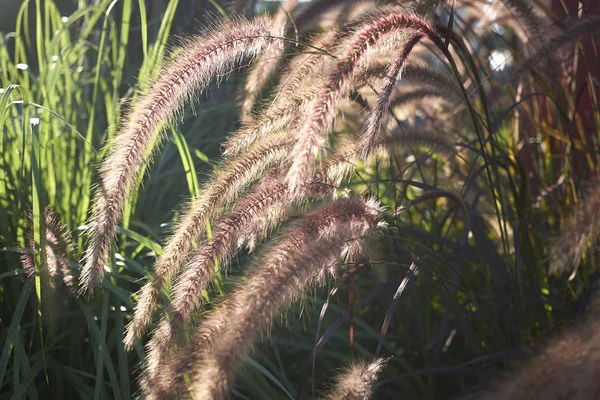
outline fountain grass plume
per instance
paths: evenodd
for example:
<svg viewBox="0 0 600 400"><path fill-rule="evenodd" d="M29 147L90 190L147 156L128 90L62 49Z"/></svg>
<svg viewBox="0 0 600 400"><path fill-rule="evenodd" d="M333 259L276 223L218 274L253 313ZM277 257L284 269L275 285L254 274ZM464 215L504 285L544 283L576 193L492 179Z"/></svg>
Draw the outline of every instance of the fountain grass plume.
<svg viewBox="0 0 600 400"><path fill-rule="evenodd" d="M363 146L364 156L368 156L373 147L382 127L386 120L386 116L389 114L388 110L393 89L395 88L400 77L409 55L414 47L423 36L419 34L415 34L410 36L402 46L399 55L389 66L384 87L379 93L377 102L375 106L371 111L363 129L363 138L365 145Z"/></svg>
<svg viewBox="0 0 600 400"><path fill-rule="evenodd" d="M530 70L534 70L542 58L554 52L562 46L575 40L586 34L596 34L600 29L600 16L590 16L580 20L571 20L568 24L564 24L564 29L542 45L528 57L513 71L512 76L518 77Z"/></svg>
<svg viewBox="0 0 600 400"><path fill-rule="evenodd" d="M282 40L278 46L272 46L258 56L256 61L250 67L246 79L241 106L241 121L246 123L253 120L252 111L260 92L265 88L268 82L272 77L284 56L286 45L285 41ZM298 0L287 0L279 6L277 11L273 18L272 24L275 35L280 33L289 15L297 5Z"/></svg>
<svg viewBox="0 0 600 400"><path fill-rule="evenodd" d="M363 361L355 362L343 372L335 377L335 383L326 397L329 400L369 400L373 394L373 388L377 382L378 376L385 366L387 359L379 358L371 362Z"/></svg>
<svg viewBox="0 0 600 400"><path fill-rule="evenodd" d="M287 176L290 188L294 192L309 175L314 159L326 140L334 119L337 103L351 82L354 71L364 62L363 58L371 47L375 46L382 38L391 33L405 30L414 35L431 36L434 31L430 23L424 18L401 9L391 8L365 18L351 37L350 42L344 46L344 55L340 58L313 105L312 111L300 130L298 136L298 140L291 154L293 161Z"/></svg>
<svg viewBox="0 0 600 400"><path fill-rule="evenodd" d="M233 382L236 372L256 338L269 325L274 314L285 304L301 295L308 288L330 274L336 276L338 272L337 264L343 259L353 257L360 248L360 242L379 224L380 208L375 202L358 199L344 199L327 204L293 228L261 259L261 268L253 272L245 283L239 286L231 297L237 306L225 316L228 321L219 335L219 340L214 342L212 350L205 353L196 367L192 392L195 397L206 399L218 399L224 396Z"/></svg>
<svg viewBox="0 0 600 400"><path fill-rule="evenodd" d="M42 212L43 224L45 231L45 252L47 259L42 261L43 265L48 268L49 279L53 280L52 286L57 288L61 286L71 291L74 290L75 283L71 270L66 259L67 256L74 253L74 248L69 232L49 206ZM27 235L28 251L24 251L21 257L21 262L28 279L33 279L35 275L35 271L34 252L36 247L34 238L32 234ZM33 226L33 217L30 212L30 225Z"/></svg>
<svg viewBox="0 0 600 400"><path fill-rule="evenodd" d="M561 399L584 400L597 398L600 391L600 383L597 378L600 373L600 321L595 318L549 342L545 349L522 367L518 373L496 383L496 389L479 397L486 400L494 400L513 399L517 400L536 399L561 400Z"/></svg>
<svg viewBox="0 0 600 400"><path fill-rule="evenodd" d="M558 273L571 272L573 268L579 265L580 261L589 245L595 243L600 235L600 182L596 181L588 190L584 198L576 205L571 218L566 227L563 228L559 237L550 245L549 250L550 264L549 273Z"/></svg>
<svg viewBox="0 0 600 400"><path fill-rule="evenodd" d="M89 225L90 242L85 253L80 283L80 293L92 292L100 282L116 232L118 222L121 217L128 195L135 186L149 155L158 143L166 121L171 119L200 91L206 89L213 77L225 74L244 58L256 56L266 47L279 44L280 38L273 37L268 18L258 18L252 21L235 18L223 23L213 30L199 37L188 39L176 57L167 64L147 92L138 98L114 140L100 170L100 182L96 191L93 212Z"/></svg>
<svg viewBox="0 0 600 400"><path fill-rule="evenodd" d="M306 48L297 56L292 59L290 64L282 74L281 80L274 90L275 95L262 108L255 120L246 122L242 128L228 138L223 146L223 156L228 157L236 155L244 151L257 139L268 134L274 129L280 129L290 125L299 114L305 114L310 110L306 109L318 91L318 82L324 80L321 70L326 68L324 64L328 52L331 48L331 42L338 31L333 29L315 37L310 43L311 47ZM311 84L306 84L308 78ZM322 52L316 50L323 48Z"/></svg>
<svg viewBox="0 0 600 400"><path fill-rule="evenodd" d="M288 229L286 234L262 257L259 263L262 267L253 271L247 281L239 286L231 296L204 320L193 337L189 348L179 350L170 362L160 368L161 372L149 391L151 397L159 398L171 396L185 390L184 374L197 364L197 380L193 394L195 398L218 398L224 394L236 368L256 337L270 322L271 316L284 304L301 295L303 291L330 273L337 274L337 263L343 258L355 253L364 237L376 227L379 222L380 208L373 200L344 199L327 204ZM220 382L223 372L228 380ZM212 368L215 361L217 366Z"/></svg>
<svg viewBox="0 0 600 400"><path fill-rule="evenodd" d="M216 217L222 207L232 201L238 193L246 188L250 183L258 178L266 168L285 159L293 145L295 139L284 130L280 130L256 142L244 153L231 159L227 159L220 171L215 174L196 198L190 203L165 246L162 255L155 264L155 275L153 280L148 282L141 290L139 300L135 310L134 316L127 328L124 342L127 348L131 348L136 340L141 336L149 323L157 303L161 288L176 276L183 262L191 251L193 242L200 238L206 227L206 221Z"/></svg>

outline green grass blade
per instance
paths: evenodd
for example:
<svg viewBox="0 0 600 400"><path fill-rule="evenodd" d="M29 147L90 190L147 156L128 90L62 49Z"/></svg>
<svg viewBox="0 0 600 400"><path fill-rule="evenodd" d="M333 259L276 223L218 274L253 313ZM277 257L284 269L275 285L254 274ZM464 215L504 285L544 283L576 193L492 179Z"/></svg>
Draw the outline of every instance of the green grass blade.
<svg viewBox="0 0 600 400"><path fill-rule="evenodd" d="M10 356L15 344L19 341L18 336L22 317L33 285L33 281L28 281L24 286L19 297L7 335L7 336L0 359L0 389L3 385L4 379L9 359Z"/></svg>
<svg viewBox="0 0 600 400"><path fill-rule="evenodd" d="M296 398L295 396L291 394L283 384L269 371L257 362L249 357L245 357L245 363L249 365L255 369L276 385L279 388L292 400Z"/></svg>
<svg viewBox="0 0 600 400"><path fill-rule="evenodd" d="M179 152L180 157L183 165L188 186L192 198L198 197L199 189L199 185L196 171L194 166L193 159L185 138L179 130L172 127L172 131L175 143Z"/></svg>

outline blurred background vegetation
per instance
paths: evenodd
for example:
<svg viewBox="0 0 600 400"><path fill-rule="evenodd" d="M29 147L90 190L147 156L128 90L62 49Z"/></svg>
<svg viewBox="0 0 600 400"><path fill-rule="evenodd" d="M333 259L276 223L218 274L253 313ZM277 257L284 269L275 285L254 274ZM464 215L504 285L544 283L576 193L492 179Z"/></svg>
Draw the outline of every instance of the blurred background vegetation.
<svg viewBox="0 0 600 400"><path fill-rule="evenodd" d="M484 97L474 105L480 113L491 115L493 139L489 144L493 177L486 179L481 162L481 151L472 132L456 132L459 145L469 153L459 161L421 146L404 150L383 163L363 166L348 185L353 191L376 196L391 209L433 189L454 189L466 199L465 211L447 197L424 202L396 216L388 233L373 243L372 257L346 280L308 294L302 302L286 311L246 364L234 390L235 397L255 399L307 398L350 360L379 354L391 357L378 389L377 398L448 398L472 389L516 364L542 338L580 314L590 294L597 255L592 242L577 265L562 274L548 274L552 261L548 247L569 219L575 205L584 198L597 171L598 138L597 57L583 41L574 44L584 62L575 65L579 81L543 72L534 78L538 95L519 101L509 75L518 62L518 42L509 28L479 32L457 12L454 23L477 48L473 58L483 82ZM132 314L132 298L150 269L184 201L199 191L204 176L216 166L221 141L238 126L237 91L245 75L238 72L203 96L182 115L181 122L169 129L169 136L126 211L113 264L99 294L92 298L78 297L67 288L51 306L41 301L44 283L38 272L30 279L21 261L24 256L40 257L28 243L44 243L44 209L50 207L73 239L60 256L77 277L85 244L84 235L98 165L128 105L152 79L178 37L197 32L233 9L222 0L0 0L0 266L0 340L3 344L0 360L0 398L96 398L126 399L139 395L139 376L144 355L142 343L127 354L122 345L123 330ZM249 15L277 8L278 2L249 2L236 11ZM557 20L578 11L565 7L550 8L536 1L539 12ZM225 292L248 257L243 255L229 276L221 276ZM399 302L391 301L405 275L411 278ZM450 1L437 12L446 24L454 12ZM386 314L394 316L387 333L381 330ZM349 115L346 129L357 129ZM418 268L413 277L408 271L413 262ZM584 112L581 97L590 96Z"/></svg>

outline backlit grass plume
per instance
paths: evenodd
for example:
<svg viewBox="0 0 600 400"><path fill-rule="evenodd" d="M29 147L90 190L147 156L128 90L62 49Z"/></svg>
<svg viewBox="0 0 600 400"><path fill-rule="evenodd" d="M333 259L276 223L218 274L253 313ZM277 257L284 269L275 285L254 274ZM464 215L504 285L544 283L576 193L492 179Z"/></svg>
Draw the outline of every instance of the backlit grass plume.
<svg viewBox="0 0 600 400"><path fill-rule="evenodd" d="M330 393L326 398L330 400L369 400L373 394L373 386L377 383L378 375L385 366L387 360L380 358L371 362L363 361L354 363L345 371L340 374L336 377L334 386L331 388Z"/></svg>
<svg viewBox="0 0 600 400"><path fill-rule="evenodd" d="M561 272L559 273L569 272L578 265L590 244L594 245L600 235L600 182L595 182L587 191L581 201L577 204L569 221L566 227L564 227L559 237L554 240L549 249L550 263L549 273Z"/></svg>
<svg viewBox="0 0 600 400"><path fill-rule="evenodd" d="M46 246L45 250L46 260L41 260L47 268L51 279L55 281L53 285L61 286L69 290L74 290L74 279L66 258L73 253L73 246L71 238L66 228L50 208L46 208L43 212L41 217L44 219L43 224L45 228L45 242ZM21 258L22 265L26 272L27 278L33 278L35 274L34 252L36 247L33 235L31 233L28 237L29 248L24 253Z"/></svg>
<svg viewBox="0 0 600 400"><path fill-rule="evenodd" d="M244 89L241 106L241 118L242 122L248 122L252 120L252 111L256 101L260 94L268 82L273 76L283 58L286 45L282 42L280 46L273 46L259 56L256 61L250 68L248 72ZM281 4L273 18L272 25L274 29L274 34L281 34L281 27L284 26L290 12L296 7L298 0L286 0Z"/></svg>
<svg viewBox="0 0 600 400"><path fill-rule="evenodd" d="M142 288L134 317L128 327L125 342L127 347L131 347L135 341L143 332L150 321L153 311L157 304L160 288L175 276L185 258L191 249L192 241L198 239L205 227L205 219L214 217L212 213L225 203L232 200L236 194L270 165L284 160L294 143L294 138L290 131L296 116L314 93L310 85L304 85L303 89L289 96L282 96L260 114L256 121L251 121L233 135L225 146L224 154L228 156L225 160L220 171L211 178L198 198L189 206L188 211L181 219L173 234L168 240L162 256L158 260L155 266L155 277ZM309 74L314 71L315 63L310 63L301 71ZM300 79L297 74L290 82L294 82Z"/></svg>
<svg viewBox="0 0 600 400"><path fill-rule="evenodd" d="M239 286L222 307L202 324L190 350L182 350L179 361L171 363L173 370L166 366L160 367L162 378L171 383L184 378L177 372L182 370L181 366L195 365L193 392L194 398L211 399L220 399L226 394L245 355L256 338L271 322L272 316L287 302L303 294L305 290L328 275L338 276L337 264L344 259L353 257L359 251L361 242L380 224L380 209L376 202L357 199L335 201L325 205L309 217L304 219L296 226L291 228L259 261L260 268L252 272L247 281ZM199 360L190 362L190 358Z"/></svg>
<svg viewBox="0 0 600 400"><path fill-rule="evenodd" d="M566 399L581 400L592 399L598 396L600 389L600 383L597 378L600 371L600 323L595 315L592 320L584 323L578 327L572 327L570 332L566 332L562 335L548 343L545 349L526 363L518 373L496 384L496 389L479 398L490 400L514 399L519 400L538 398L553 400Z"/></svg>
<svg viewBox="0 0 600 400"><path fill-rule="evenodd" d="M405 30L414 35L428 36L435 30L425 18L409 13L402 9L391 9L366 19L345 47L343 55L339 60L313 104L311 114L300 130L298 141L293 150L293 162L288 173L289 188L294 191L308 176L314 160L319 150L324 144L333 123L338 102L347 88L354 72L362 62L370 47L374 45L388 34L401 30Z"/></svg>
<svg viewBox="0 0 600 400"><path fill-rule="evenodd" d="M284 160L293 144L293 139L286 131L280 130L271 135L264 137L255 143L242 155L227 160L220 171L215 174L198 197L194 199L181 219L173 234L168 240L162 255L157 261L154 268L155 275L153 280L148 282L142 289L132 322L128 326L125 342L128 347L132 346L134 342L143 332L150 320L153 311L157 304L160 289L175 277L182 263L192 248L192 242L200 237L206 226L206 220L213 218L220 207L233 200L236 194L260 175L262 171L274 163Z"/></svg>
<svg viewBox="0 0 600 400"><path fill-rule="evenodd" d="M288 79L276 89L279 96L259 116L256 122L251 122L239 130L227 144L225 152L228 156L219 170L207 183L199 196L192 201L166 245L163 254L156 262L154 279L146 284L141 290L133 320L128 326L125 342L128 348L139 338L150 321L153 311L157 304L160 289L174 278L183 262L191 250L192 242L200 237L205 228L205 221L214 217L220 208L233 200L236 195L271 165L288 162L289 155L296 141L292 131L299 114L309 111L303 106L309 104L308 100L315 92L312 85L300 85L302 77L311 76L314 82L320 82L320 67L326 54L318 52L307 56L297 69L292 69ZM364 85L368 77L373 76L373 71L368 69L359 71L355 85ZM331 36L326 35L317 37L316 44ZM302 87L297 92L293 89ZM199 293L204 288L198 288Z"/></svg>
<svg viewBox="0 0 600 400"><path fill-rule="evenodd" d="M444 230L447 239L438 243L433 234L425 240L455 249L457 255L481 255L508 249L518 233L504 215L524 216L504 209L519 197L495 187L508 176L513 187L527 187L527 179L512 179L519 164L515 151L500 147L507 136L504 122L512 116L511 104L488 105L503 89L492 78L485 59L473 54L473 32L471 18L452 8L439 13L434 9L444 1L410 1L382 6L376 2L315 1L303 8L296 0L288 0L273 18L229 19L210 32L185 42L133 105L103 163L90 226L91 239L83 260L81 292L91 291L100 283L129 193L135 189L167 123L172 122L196 94L206 89L212 80L228 74L244 60L253 60L241 91L240 124L221 146L221 159L180 214L136 300L133 314L125 330L124 347L130 351L151 325L140 387L148 399L189 398L222 399L233 390L239 370L255 342L267 332L278 312L330 277L339 278L344 260L354 262L365 241L383 224L383 204L406 212L387 215L397 223L408 220ZM329 399L366 399L372 396L377 378L385 363L376 353L373 361L355 363L335 380ZM597 229L595 193L581 204L586 226L577 215L571 228L552 255L560 264L577 263ZM544 43L534 40L525 55L514 53L514 71L527 71L555 46L571 42L583 34L594 31L597 17L590 16L569 26ZM501 16L528 36L538 36L546 21L527 2L507 0ZM470 208L458 220L442 199L424 213L405 211L433 193L454 193L454 188L438 189L437 185L450 186L458 182ZM484 253L473 247L491 235L475 230L455 245L452 228L481 216L483 226L500 230L502 246L489 245ZM485 2L458 2L457 9L475 9L493 25L493 13L481 10ZM254 268L226 270L255 251ZM481 214L475 204L489 195L494 211ZM438 206L447 208L442 224L428 222ZM462 289L460 262L455 277L440 279ZM399 226L387 238L398 248L397 234L405 235ZM354 302L356 265L352 265L350 294ZM350 341L354 341L353 303L350 310ZM225 272L244 276L235 286ZM529 100L520 106L518 112L531 106ZM155 311L165 311L151 324ZM436 177L433 185L427 180L431 172ZM268 86L273 86L270 93L261 98ZM387 327L378 340L383 344ZM413 258L413 245L406 251Z"/></svg>
<svg viewBox="0 0 600 400"><path fill-rule="evenodd" d="M234 19L226 22L204 35L188 40L179 53L164 68L145 94L138 98L122 125L101 168L101 179L96 192L93 215L89 225L91 240L86 250L80 282L81 292L93 291L99 283L108 260L108 253L113 243L117 225L122 215L127 196L137 183L139 174L156 145L166 122L171 119L199 92L206 89L212 78L225 74L244 58L255 56L266 47L280 45L280 38L273 37L269 19L258 18L252 21Z"/></svg>
<svg viewBox="0 0 600 400"><path fill-rule="evenodd" d="M419 34L414 34L407 39L406 43L402 47L400 53L394 61L389 67L386 76L385 84L383 90L379 93L377 103L371 111L363 133L365 143L364 148L364 156L368 155L374 145L376 137L378 136L385 118L388 114L392 92L397 85L397 80L399 80L409 55L413 48L423 36Z"/></svg>

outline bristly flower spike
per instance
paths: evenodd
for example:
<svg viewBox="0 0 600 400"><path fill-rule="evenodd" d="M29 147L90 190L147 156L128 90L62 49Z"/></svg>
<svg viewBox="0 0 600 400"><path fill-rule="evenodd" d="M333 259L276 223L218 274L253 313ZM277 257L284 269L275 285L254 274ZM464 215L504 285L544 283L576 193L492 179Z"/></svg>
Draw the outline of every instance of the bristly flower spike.
<svg viewBox="0 0 600 400"><path fill-rule="evenodd" d="M270 322L272 315L278 311L282 305L300 295L309 287L329 274L337 275L337 265L342 259L353 256L359 249L364 238L380 224L380 207L373 200L343 199L327 204L292 228L265 255L260 262L261 268L254 271L245 283L241 284L233 294L215 311L205 319L192 339L191 348L180 350L174 358L160 368L160 373L154 387L149 388L151 397L160 398L173 390L181 392L185 374L197 364L195 371L194 397L206 399L221 398L225 395L243 358L256 338ZM162 392L162 396L155 393Z"/></svg>
<svg viewBox="0 0 600 400"><path fill-rule="evenodd" d="M345 371L336 377L334 386L327 397L330 400L369 400L373 394L375 384L377 383L378 375L385 366L387 359L379 358L371 362L362 361L353 364Z"/></svg>
<svg viewBox="0 0 600 400"><path fill-rule="evenodd" d="M314 283L318 282L329 274L337 275L337 263L346 258L351 258L360 248L360 243L378 224L380 211L378 205L358 199L344 199L327 204L282 238L265 256L261 261L262 267L254 272L245 283L241 285L231 297L237 307L226 314L227 323L213 349L205 355L196 368L192 394L201 399L218 399L224 396L233 382L236 372L255 339L270 323L273 316L284 304L300 295Z"/></svg>
<svg viewBox="0 0 600 400"><path fill-rule="evenodd" d="M403 46L397 59L389 66L384 87L381 91L378 97L377 103L370 113L364 129L363 137L365 142L363 156L368 156L373 147L385 120L385 116L388 115L388 110L393 89L395 88L410 53L415 45L418 43L422 36L418 33L410 37Z"/></svg>
<svg viewBox="0 0 600 400"><path fill-rule="evenodd" d="M139 97L111 146L111 150L102 165L100 183L96 192L93 214L89 226L91 241L85 253L80 283L80 293L92 292L100 282L116 232L118 222L122 215L127 196L137 183L140 171L147 162L147 157L158 144L161 132L164 131L164 122L173 118L194 95L207 88L212 78L226 73L243 58L254 56L270 45L277 45L280 39L273 37L269 20L265 18L258 18L252 21L234 19L224 23L208 34L189 40L180 53L164 69L147 93Z"/></svg>
<svg viewBox="0 0 600 400"><path fill-rule="evenodd" d="M287 176L290 189L295 194L297 189L309 175L314 159L326 140L330 128L334 119L337 104L345 88L350 83L352 75L362 62L370 47L374 46L383 38L395 31L406 30L414 35L433 36L434 29L425 18L393 8L388 11L377 14L373 17L366 19L351 38L344 55L341 57L313 105L312 113L300 130L298 140L291 155L293 162Z"/></svg>
<svg viewBox="0 0 600 400"><path fill-rule="evenodd" d="M221 171L215 174L202 191L199 196L192 201L164 248L162 256L156 261L154 280L150 281L141 289L140 298L136 307L133 319L127 327L126 334L124 341L126 347L131 348L134 342L142 335L152 316L153 311L156 307L161 288L176 276L183 262L190 252L194 241L199 239L204 231L207 219L214 218L222 206L232 201L238 193L259 176L272 164L285 160L294 142L293 137L286 132L279 130L254 143L246 152L226 161Z"/></svg>

